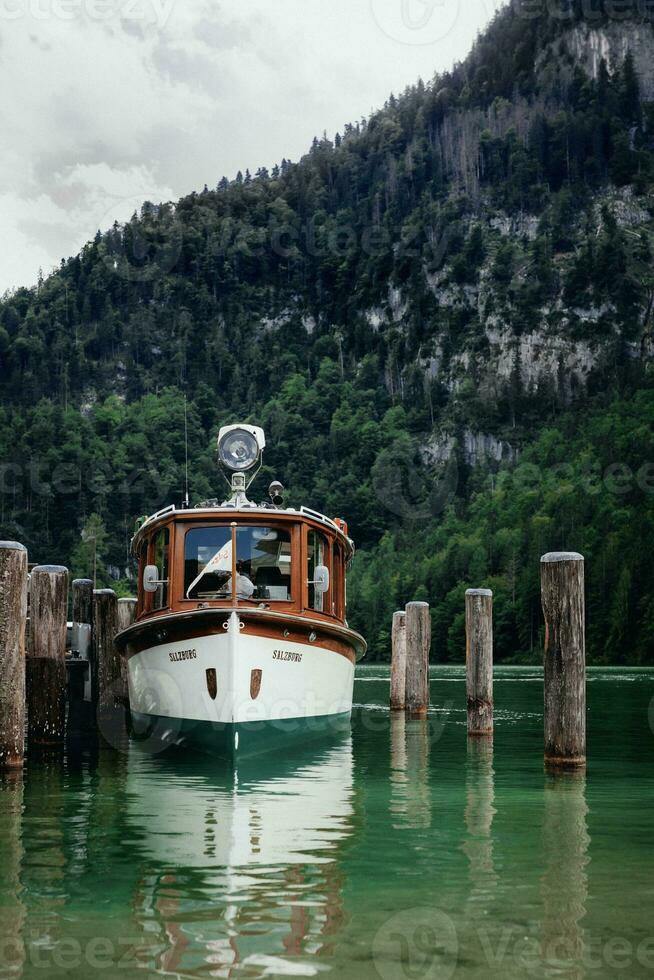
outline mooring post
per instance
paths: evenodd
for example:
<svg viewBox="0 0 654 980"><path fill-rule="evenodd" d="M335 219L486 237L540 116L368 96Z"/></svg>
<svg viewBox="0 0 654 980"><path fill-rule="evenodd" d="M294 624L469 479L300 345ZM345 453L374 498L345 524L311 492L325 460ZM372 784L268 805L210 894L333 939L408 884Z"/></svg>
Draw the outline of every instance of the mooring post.
<svg viewBox="0 0 654 980"><path fill-rule="evenodd" d="M118 629L118 600L115 592L110 589L94 590L93 597L93 646L92 671L97 681L93 685L94 695L97 700L97 716L99 721L113 719L120 704L120 689L121 685L120 660L114 644L114 639Z"/></svg>
<svg viewBox="0 0 654 980"><path fill-rule="evenodd" d="M120 598L118 601L118 631L122 631L134 623L136 616L137 600L133 598Z"/></svg>
<svg viewBox="0 0 654 980"><path fill-rule="evenodd" d="M137 600L133 598L122 598L118 600L117 619L117 631L120 632L126 629L134 623L136 617L137 605ZM124 656L117 652L119 658L121 682L120 696L125 706L128 706L129 700L127 662Z"/></svg>
<svg viewBox="0 0 654 980"><path fill-rule="evenodd" d="M491 590L483 589L470 589L466 591L465 603L466 625L466 668L468 736L491 736L493 732L493 594Z"/></svg>
<svg viewBox="0 0 654 980"><path fill-rule="evenodd" d="M63 742L65 737L67 600L68 596L68 571L64 566L46 565L34 567L30 577L30 617L29 640L27 651L27 689L28 737L33 744L42 746L57 745Z"/></svg>
<svg viewBox="0 0 654 980"><path fill-rule="evenodd" d="M545 761L547 765L557 767L584 767L586 760L586 691L585 634L584 557L576 553L550 553L541 558L541 581L542 603L545 620L544 679L544 705Z"/></svg>
<svg viewBox="0 0 654 980"><path fill-rule="evenodd" d="M92 622L93 612L93 581L86 579L75 579L72 584L72 621L73 627L72 646L73 650L83 657L88 657L90 652Z"/></svg>
<svg viewBox="0 0 654 980"><path fill-rule="evenodd" d="M406 617L405 621L406 641L406 708L412 717L426 717L429 704L429 654L431 642L431 622L429 605L424 602L411 602L406 607Z"/></svg>
<svg viewBox="0 0 654 980"><path fill-rule="evenodd" d="M24 751L25 695L25 629L27 610L27 552L23 545L16 542L0 542L0 770L17 768L23 765Z"/></svg>
<svg viewBox="0 0 654 980"><path fill-rule="evenodd" d="M67 734L69 738L84 736L95 731L95 720L93 706L92 681L92 629L93 607L93 582L88 579L75 579L72 584L72 615L71 660L69 664L68 689L68 717Z"/></svg>
<svg viewBox="0 0 654 980"><path fill-rule="evenodd" d="M390 690L390 707L391 711L405 710L406 696L406 614L402 611L394 612L392 627L392 652Z"/></svg>
<svg viewBox="0 0 654 980"><path fill-rule="evenodd" d="M88 675L85 681L84 698L91 702L91 670L92 642L93 604L93 581L86 579L75 579L72 584L72 641L71 645L73 654L88 664Z"/></svg>

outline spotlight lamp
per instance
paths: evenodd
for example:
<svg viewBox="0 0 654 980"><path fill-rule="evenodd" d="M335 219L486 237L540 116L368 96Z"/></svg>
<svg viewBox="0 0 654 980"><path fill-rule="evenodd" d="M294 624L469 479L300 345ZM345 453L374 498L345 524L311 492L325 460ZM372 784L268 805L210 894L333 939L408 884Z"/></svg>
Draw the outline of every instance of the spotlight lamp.
<svg viewBox="0 0 654 980"><path fill-rule="evenodd" d="M263 430L258 427L243 425L224 426L220 431L218 439L218 454L221 464L227 469L235 473L248 471L259 463L265 444L265 436Z"/></svg>
<svg viewBox="0 0 654 980"><path fill-rule="evenodd" d="M265 432L259 427L240 424L222 427L217 438L218 457L223 469L231 474L230 482L233 496L224 504L235 507L254 507L246 497L246 491L254 479L262 463L262 454L265 447Z"/></svg>

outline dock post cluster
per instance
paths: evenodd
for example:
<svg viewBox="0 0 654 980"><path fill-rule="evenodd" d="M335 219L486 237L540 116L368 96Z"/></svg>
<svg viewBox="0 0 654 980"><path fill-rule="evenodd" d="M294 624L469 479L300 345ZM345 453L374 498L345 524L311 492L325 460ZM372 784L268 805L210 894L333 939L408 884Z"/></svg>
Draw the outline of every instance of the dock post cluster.
<svg viewBox="0 0 654 980"><path fill-rule="evenodd" d="M133 623L136 613L136 599L118 599L113 590L94 590L91 579L75 579L70 588L71 609L70 640L67 644L69 591L69 571L62 565L29 566L27 549L19 542L0 542L0 772L20 768L24 763L26 729L27 744L35 750L57 750L69 736L95 736L102 727L103 713L120 718L121 732L125 732L124 711L128 698L126 668L114 645L115 633Z"/></svg>
<svg viewBox="0 0 654 980"><path fill-rule="evenodd" d="M391 683L391 711L406 710L412 718L426 717L429 705L429 657L431 642L431 618L429 605L425 602L412 602L407 605L405 610L396 612L393 617Z"/></svg>
<svg viewBox="0 0 654 980"><path fill-rule="evenodd" d="M544 555L541 560L541 595L545 626L544 657L544 761L547 768L580 768L586 765L586 669L585 636L584 559L579 553L555 552ZM430 616L428 603L409 603L404 611L398 611L393 615L390 697L390 711L405 710L414 717L425 717L429 704L429 678ZM467 730L470 738L492 737L494 728L493 667L493 592L489 589L467 589L465 597Z"/></svg>

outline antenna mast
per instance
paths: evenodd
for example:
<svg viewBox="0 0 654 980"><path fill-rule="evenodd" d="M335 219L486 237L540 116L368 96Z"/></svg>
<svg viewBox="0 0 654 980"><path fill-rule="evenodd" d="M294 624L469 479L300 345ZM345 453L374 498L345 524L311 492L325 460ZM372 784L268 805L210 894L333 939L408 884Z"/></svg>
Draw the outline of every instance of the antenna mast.
<svg viewBox="0 0 654 980"><path fill-rule="evenodd" d="M187 396L185 392L184 397L184 418L185 440L185 496L184 501L186 509L188 509L190 504L189 495L188 464L188 429L187 406Z"/></svg>

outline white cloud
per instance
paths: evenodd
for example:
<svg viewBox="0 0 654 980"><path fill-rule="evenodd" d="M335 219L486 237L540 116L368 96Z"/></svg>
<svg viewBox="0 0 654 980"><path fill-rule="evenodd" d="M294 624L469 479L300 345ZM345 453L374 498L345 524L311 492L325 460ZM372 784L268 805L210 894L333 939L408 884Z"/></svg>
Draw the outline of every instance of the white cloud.
<svg viewBox="0 0 654 980"><path fill-rule="evenodd" d="M499 0L328 0L231 0L220 5L213 0L0 0L0 105L4 126L0 160L2 243L0 247L0 290L34 282L40 265L46 273L114 220L128 217L142 199L170 200L241 170L299 157L325 128L331 134L382 104L387 96L465 56L477 31L493 12Z"/></svg>

